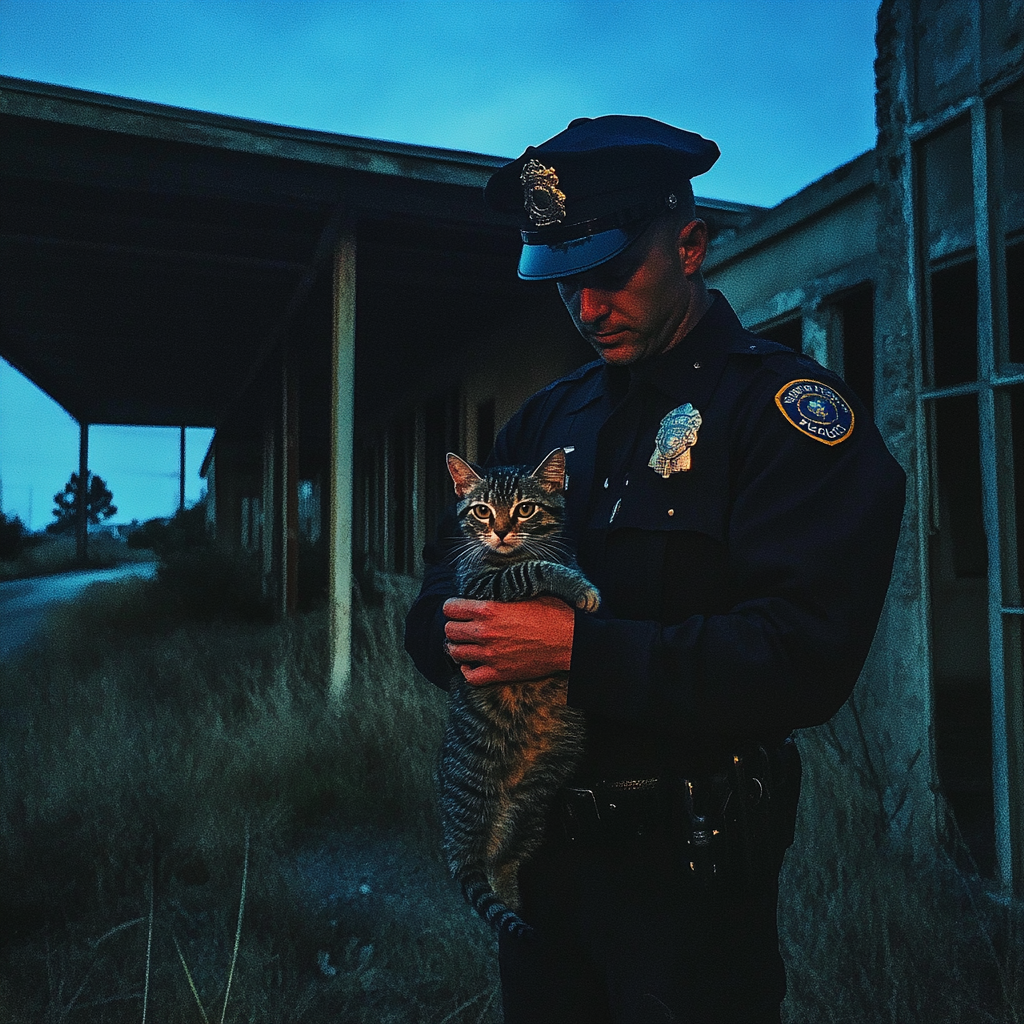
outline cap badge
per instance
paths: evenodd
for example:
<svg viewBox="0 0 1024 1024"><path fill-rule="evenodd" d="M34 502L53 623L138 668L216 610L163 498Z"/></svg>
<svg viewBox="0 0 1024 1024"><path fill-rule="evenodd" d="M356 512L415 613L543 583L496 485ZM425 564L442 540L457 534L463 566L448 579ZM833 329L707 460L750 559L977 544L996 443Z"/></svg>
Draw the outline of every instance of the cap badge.
<svg viewBox="0 0 1024 1024"><path fill-rule="evenodd" d="M655 448L648 465L664 478L675 472L685 472L691 469L691 456L690 449L697 443L697 434L702 422L702 416L689 402L670 411L662 420L656 437Z"/></svg>
<svg viewBox="0 0 1024 1024"><path fill-rule="evenodd" d="M535 159L530 159L523 167L520 178L522 183L524 196L524 206L532 224L539 228L561 223L565 216L565 194L558 189L558 176L554 169L545 166Z"/></svg>
<svg viewBox="0 0 1024 1024"><path fill-rule="evenodd" d="M775 401L786 420L803 433L827 445L837 445L853 432L854 416L852 409L839 393L829 386L813 380L801 379L786 384L776 395Z"/></svg>

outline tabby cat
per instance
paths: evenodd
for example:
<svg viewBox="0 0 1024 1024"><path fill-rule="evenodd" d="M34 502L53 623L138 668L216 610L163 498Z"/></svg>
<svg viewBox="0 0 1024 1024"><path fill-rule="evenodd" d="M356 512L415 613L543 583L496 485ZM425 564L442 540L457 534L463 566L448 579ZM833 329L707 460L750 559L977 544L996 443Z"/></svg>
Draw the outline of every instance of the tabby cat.
<svg viewBox="0 0 1024 1024"><path fill-rule="evenodd" d="M437 774L445 856L450 870L470 905L497 930L528 936L532 931L519 914L518 868L540 845L555 793L569 778L582 757L584 734L583 714L566 705L567 677L564 672L535 682L470 687L459 673L450 690L449 713ZM532 473L524 466L496 467L481 474L458 456L448 453L447 462L458 499L457 514L465 540L456 559L456 586L461 597L515 602L547 593L589 612L596 611L601 597L576 564L561 536L564 508L565 453L560 447L549 454Z"/></svg>

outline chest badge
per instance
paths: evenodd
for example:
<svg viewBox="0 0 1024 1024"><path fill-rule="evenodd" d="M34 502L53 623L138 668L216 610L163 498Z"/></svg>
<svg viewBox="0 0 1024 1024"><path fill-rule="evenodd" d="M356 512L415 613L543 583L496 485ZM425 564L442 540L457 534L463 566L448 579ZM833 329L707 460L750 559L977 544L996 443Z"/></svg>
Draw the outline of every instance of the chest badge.
<svg viewBox="0 0 1024 1024"><path fill-rule="evenodd" d="M846 439L853 431L854 415L850 406L832 387L813 380L795 380L784 386L776 395L776 403L785 418L801 432L827 445L835 445Z"/></svg>
<svg viewBox="0 0 1024 1024"><path fill-rule="evenodd" d="M675 472L685 472L691 468L691 456L690 449L697 443L697 434L702 422L702 416L689 402L670 411L662 420L656 437L655 448L648 465L664 478Z"/></svg>

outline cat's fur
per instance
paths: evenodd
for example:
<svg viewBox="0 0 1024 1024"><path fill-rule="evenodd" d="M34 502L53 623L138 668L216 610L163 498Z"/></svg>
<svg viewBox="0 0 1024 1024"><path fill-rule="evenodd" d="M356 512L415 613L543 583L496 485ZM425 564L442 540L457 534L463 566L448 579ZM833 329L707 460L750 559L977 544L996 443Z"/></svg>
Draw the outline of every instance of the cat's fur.
<svg viewBox="0 0 1024 1024"><path fill-rule="evenodd" d="M496 929L527 935L533 930L519 917L518 871L521 863L539 847L556 792L569 778L582 757L584 737L583 715L566 704L567 676L563 673L534 682L469 686L459 673L451 688L448 719L437 774L445 856L451 872L474 909ZM480 600L519 601L548 593L591 613L598 608L600 596L575 563L562 538L565 451L556 448L531 473L527 467L497 467L480 473L453 453L446 456L458 499L458 517L465 540L456 562L456 582L459 595Z"/></svg>

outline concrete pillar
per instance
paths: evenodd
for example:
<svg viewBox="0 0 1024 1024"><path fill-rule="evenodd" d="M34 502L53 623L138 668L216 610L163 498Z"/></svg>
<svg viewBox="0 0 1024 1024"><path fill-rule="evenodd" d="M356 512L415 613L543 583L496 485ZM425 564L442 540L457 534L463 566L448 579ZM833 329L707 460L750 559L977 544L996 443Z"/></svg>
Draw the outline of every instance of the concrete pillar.
<svg viewBox="0 0 1024 1024"><path fill-rule="evenodd" d="M76 500L76 519L77 559L80 564L85 564L88 552L88 512L87 508L88 494L88 441L89 423L80 421L79 469L78 474L78 486Z"/></svg>
<svg viewBox="0 0 1024 1024"><path fill-rule="evenodd" d="M186 427L181 425L180 432L180 448L179 471L179 512L183 512L185 508L185 472L186 460L185 456L186 452Z"/></svg>
<svg viewBox="0 0 1024 1024"><path fill-rule="evenodd" d="M286 353L282 365L282 411L281 526L282 578L280 598L282 615L286 616L295 612L298 602L298 391L294 373L290 368Z"/></svg>
<svg viewBox="0 0 1024 1024"><path fill-rule="evenodd" d="M356 258L356 239L353 227L339 238L334 261L334 306L332 348L330 453L330 498L329 535L330 693L333 700L342 700L348 689L351 677L353 484Z"/></svg>
<svg viewBox="0 0 1024 1024"><path fill-rule="evenodd" d="M423 572L422 553L426 540L427 477L426 464L426 423L424 406L421 404L416 407L415 416L413 461L412 505L414 558L413 565L408 568L417 575Z"/></svg>
<svg viewBox="0 0 1024 1024"><path fill-rule="evenodd" d="M275 430L272 421L268 419L264 424L263 440L262 497L261 507L262 589L264 600L273 601L275 528L274 476L275 472Z"/></svg>

